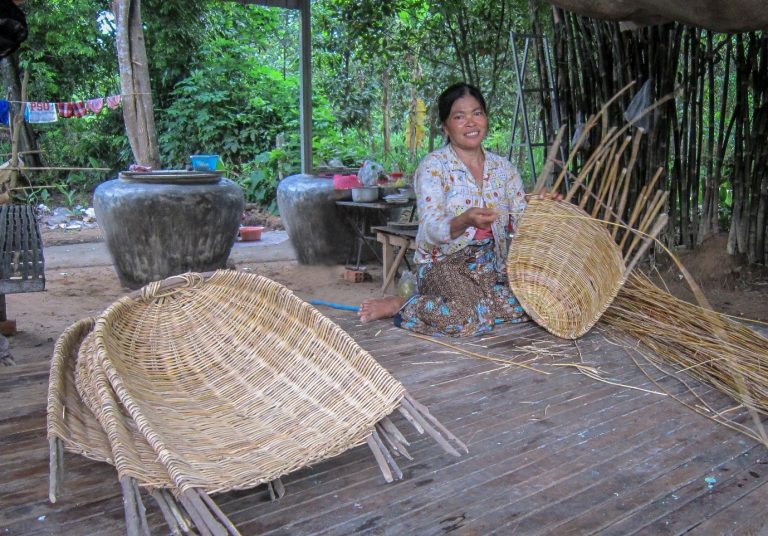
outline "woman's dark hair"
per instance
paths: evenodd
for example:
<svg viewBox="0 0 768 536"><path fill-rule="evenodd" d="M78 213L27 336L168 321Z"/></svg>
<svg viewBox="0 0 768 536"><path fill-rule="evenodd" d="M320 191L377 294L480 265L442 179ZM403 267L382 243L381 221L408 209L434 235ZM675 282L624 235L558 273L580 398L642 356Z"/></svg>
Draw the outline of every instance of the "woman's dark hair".
<svg viewBox="0 0 768 536"><path fill-rule="evenodd" d="M453 103L460 98L468 95L474 97L480 104L484 113L487 113L486 104L481 92L478 88L464 82L460 82L450 86L442 92L438 99L438 113L441 124L448 119Z"/></svg>

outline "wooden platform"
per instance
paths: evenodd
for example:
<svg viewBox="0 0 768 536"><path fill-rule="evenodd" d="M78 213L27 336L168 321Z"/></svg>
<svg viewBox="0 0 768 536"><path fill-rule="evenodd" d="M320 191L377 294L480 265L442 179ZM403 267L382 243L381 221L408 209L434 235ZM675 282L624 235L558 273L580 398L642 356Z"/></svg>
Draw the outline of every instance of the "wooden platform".
<svg viewBox="0 0 768 536"><path fill-rule="evenodd" d="M471 357L432 342L415 338L383 321L360 327L352 314L323 310L341 324L469 447L470 453L458 459L445 454L431 441L403 425L415 461L399 460L405 480L387 485L365 446L285 477L286 497L271 503L264 488L224 494L216 499L244 535L371 534L401 535L572 534L765 534L768 529L768 449L693 412L668 396L595 381L576 371L572 364L582 362L598 367L606 380L648 390L657 389L630 359L631 352L598 328L576 344L554 338L533 325L507 326L484 338L461 341L463 349L523 361L540 372ZM0 535L58 535L123 534L123 506L113 467L68 454L65 459L64 499L52 506L47 499L48 453L44 431L48 362L42 355L39 361L0 369ZM719 410L733 405L729 399L691 380L696 392ZM152 500L145 498L154 535L168 533ZM648 368L668 391L690 399L679 382ZM746 424L749 416L734 409L736 417Z"/></svg>

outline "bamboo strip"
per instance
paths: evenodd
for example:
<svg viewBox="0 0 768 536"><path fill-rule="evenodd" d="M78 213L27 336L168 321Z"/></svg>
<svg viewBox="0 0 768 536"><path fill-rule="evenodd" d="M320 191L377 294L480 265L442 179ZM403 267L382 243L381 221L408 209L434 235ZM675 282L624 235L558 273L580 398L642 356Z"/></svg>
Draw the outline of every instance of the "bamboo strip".
<svg viewBox="0 0 768 536"><path fill-rule="evenodd" d="M393 482L394 478L388 465L383 453L374 439L372 433L366 440L369 447L372 452L386 482L389 483Z"/></svg>
<svg viewBox="0 0 768 536"><path fill-rule="evenodd" d="M616 211L619 218L625 213L624 212L628 198L629 188L632 176L632 172L635 166L640 146L640 143L644 133L642 129L638 129L633 139L632 149L629 163L626 169L626 177L624 182L624 186L619 205ZM615 226L612 232L613 239L616 239L619 228Z"/></svg>
<svg viewBox="0 0 768 536"><path fill-rule="evenodd" d="M197 488L181 492L181 497L186 499L190 505L200 517L203 522L213 536L227 536L228 531L214 516L212 512L208 509L199 496Z"/></svg>
<svg viewBox="0 0 768 536"><path fill-rule="evenodd" d="M543 192L547 181L556 161L556 157L559 150L566 127L566 125L562 125L557 134L554 141L550 147L546 158L544 166L541 171L533 190L533 194L537 195ZM554 187L552 191L556 191Z"/></svg>
<svg viewBox="0 0 768 536"><path fill-rule="evenodd" d="M416 400L410 394L406 393L404 398L410 403L427 419L431 422L448 438L453 441L462 449L467 453L469 452L467 446L452 433L437 419L431 414L427 407Z"/></svg>
<svg viewBox="0 0 768 536"><path fill-rule="evenodd" d="M122 490L126 524L126 531L129 536L147 536L142 531L133 487L128 477L123 477L119 479Z"/></svg>
<svg viewBox="0 0 768 536"><path fill-rule="evenodd" d="M652 245L654 240L667 224L668 220L668 216L665 213L658 216L656 223L650 233L643 238L643 241L641 246L628 265L624 273L623 278L626 279L630 274L647 250Z"/></svg>
<svg viewBox="0 0 768 536"><path fill-rule="evenodd" d="M617 148L615 144L611 144L608 148L608 154L603 165L603 172L600 179L598 192L596 193L597 201L590 216L596 218L599 211L604 202L606 190L609 188L611 181L608 179L611 173Z"/></svg>
<svg viewBox="0 0 768 536"><path fill-rule="evenodd" d="M401 402L401 405L407 409L410 414L414 417L428 434L433 437L438 444L447 452L452 455L459 457L460 453L434 428L416 408L412 406L408 400L404 398Z"/></svg>
<svg viewBox="0 0 768 536"><path fill-rule="evenodd" d="M419 434L423 434L425 431L419 422L412 416L410 412L401 405L398 410L403 416L416 430Z"/></svg>
<svg viewBox="0 0 768 536"><path fill-rule="evenodd" d="M241 536L241 534L210 496L199 488L195 490L199 496L208 508L223 525L231 536Z"/></svg>
<svg viewBox="0 0 768 536"><path fill-rule="evenodd" d="M405 446L401 443L394 437L388 433L380 423L377 423L375 429L379 434L380 437L390 446L393 451L395 455L400 456L401 455L408 459L412 461L413 459L409 452L407 450Z"/></svg>
<svg viewBox="0 0 768 536"><path fill-rule="evenodd" d="M404 436L388 416L383 418L380 422L387 432L398 440L402 445L410 446L410 444Z"/></svg>
<svg viewBox="0 0 768 536"><path fill-rule="evenodd" d="M51 437L49 440L49 501L54 504L61 495L61 484L63 477L63 450L61 438L56 437Z"/></svg>
<svg viewBox="0 0 768 536"><path fill-rule="evenodd" d="M214 534L207 525L204 519L191 502L188 496L188 492L179 494L179 500L187 513L191 518L196 529L200 532L200 536L214 536ZM222 533L217 533L216 536L221 536Z"/></svg>
<svg viewBox="0 0 768 536"><path fill-rule="evenodd" d="M285 495L286 491L281 479L277 478L271 481L278 500Z"/></svg>
<svg viewBox="0 0 768 536"><path fill-rule="evenodd" d="M185 512L184 510L171 492L165 489L161 489L158 494L163 497L174 515L174 517L184 533L191 533L193 523L189 516Z"/></svg>
<svg viewBox="0 0 768 536"><path fill-rule="evenodd" d="M663 168L658 168L651 181L645 186L643 188L633 209L629 220L627 224L630 228L634 226L637 218L642 211L642 209L646 207L648 196L663 173ZM623 251L627 238L629 237L629 233L625 233L619 245L619 246Z"/></svg>
<svg viewBox="0 0 768 536"><path fill-rule="evenodd" d="M577 177L574 181L570 190L564 199L570 203L574 195L578 192L579 188L583 188L587 194L591 193L592 186L594 181L590 181L586 186L584 182L590 173L594 176L598 174L605 161L605 153L609 150L609 146L604 143L615 129L613 126L609 131L604 134L599 145L592 153L583 167L581 168ZM580 200L580 208L584 207Z"/></svg>
<svg viewBox="0 0 768 536"><path fill-rule="evenodd" d="M395 480L400 480L403 478L403 474L398 465L384 443L376 430L374 429L371 434L372 439L380 450L392 471L392 475Z"/></svg>
<svg viewBox="0 0 768 536"><path fill-rule="evenodd" d="M640 224L636 228L637 232L634 236L629 246L624 254L625 259L629 258L640 240L642 235L650 225L655 217L665 205L668 196L668 192L657 191L656 196L641 220Z"/></svg>
<svg viewBox="0 0 768 536"><path fill-rule="evenodd" d="M136 480L133 478L128 479L132 485L136 501L137 509L139 516L140 525L143 533L149 535L150 533L146 515L146 509L144 505L143 501L141 497L141 491Z"/></svg>
<svg viewBox="0 0 768 536"><path fill-rule="evenodd" d="M586 123L581 135L572 149L566 162L553 187L556 192L565 176L565 172L570 166L586 136L596 123L599 117L603 117L604 125L603 132L607 130L605 122L607 119L606 113L611 104L619 98L635 84L635 81L632 81L620 90L607 101L601 108L596 115L591 116Z"/></svg>
<svg viewBox="0 0 768 536"><path fill-rule="evenodd" d="M154 498L173 536L181 536L182 530L174 514L166 501L164 496L157 490L150 490L150 495Z"/></svg>

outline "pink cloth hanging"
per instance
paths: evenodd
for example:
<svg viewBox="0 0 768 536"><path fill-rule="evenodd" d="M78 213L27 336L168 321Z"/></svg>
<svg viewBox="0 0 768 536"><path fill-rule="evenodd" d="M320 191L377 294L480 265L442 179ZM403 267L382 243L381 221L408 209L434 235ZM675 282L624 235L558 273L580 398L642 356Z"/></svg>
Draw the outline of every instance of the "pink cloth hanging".
<svg viewBox="0 0 768 536"><path fill-rule="evenodd" d="M119 107L121 103L121 95L117 94L119 95L111 95L106 97L106 103L109 109L115 109Z"/></svg>
<svg viewBox="0 0 768 536"><path fill-rule="evenodd" d="M96 114L100 113L104 105L104 98L94 98L92 99L88 99L85 104L86 104L87 111Z"/></svg>

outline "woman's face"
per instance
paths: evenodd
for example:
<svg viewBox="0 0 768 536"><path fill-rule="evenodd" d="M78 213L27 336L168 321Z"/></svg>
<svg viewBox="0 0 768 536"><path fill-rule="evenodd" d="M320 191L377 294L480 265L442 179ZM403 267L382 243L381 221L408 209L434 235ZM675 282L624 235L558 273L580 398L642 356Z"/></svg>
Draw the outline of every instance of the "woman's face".
<svg viewBox="0 0 768 536"><path fill-rule="evenodd" d="M479 148L487 133L488 119L479 101L471 95L466 95L454 101L449 115L443 124L444 131L454 146L463 149L470 150Z"/></svg>

